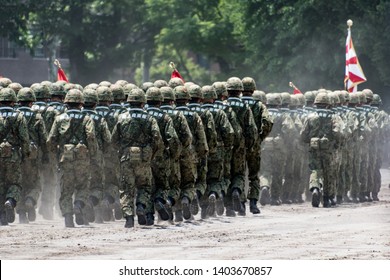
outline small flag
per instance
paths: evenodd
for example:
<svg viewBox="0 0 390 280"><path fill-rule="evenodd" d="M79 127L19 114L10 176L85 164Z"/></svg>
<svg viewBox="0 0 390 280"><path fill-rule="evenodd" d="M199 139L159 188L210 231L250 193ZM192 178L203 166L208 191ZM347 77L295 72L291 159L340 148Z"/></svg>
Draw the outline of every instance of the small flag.
<svg viewBox="0 0 390 280"><path fill-rule="evenodd" d="M171 79L174 78L180 78L184 83L184 80L180 73L177 70L174 63L172 62L170 62L169 66L170 64L170 66L173 70L171 75Z"/></svg>
<svg viewBox="0 0 390 280"><path fill-rule="evenodd" d="M348 29L348 33L346 41L346 57L345 76L344 81L345 87L348 92L357 92L357 85L366 81L367 80L359 63L358 58L355 51L352 40L351 33L352 20L348 20L347 24L348 24L349 28Z"/></svg>
<svg viewBox="0 0 390 280"><path fill-rule="evenodd" d="M69 82L67 77L65 73L61 67L61 65L57 59L55 59L54 64L58 67L57 76L57 81L66 81L67 83Z"/></svg>
<svg viewBox="0 0 390 280"><path fill-rule="evenodd" d="M293 94L302 94L302 92L291 82L290 81L289 86L292 87L294 89L293 92Z"/></svg>

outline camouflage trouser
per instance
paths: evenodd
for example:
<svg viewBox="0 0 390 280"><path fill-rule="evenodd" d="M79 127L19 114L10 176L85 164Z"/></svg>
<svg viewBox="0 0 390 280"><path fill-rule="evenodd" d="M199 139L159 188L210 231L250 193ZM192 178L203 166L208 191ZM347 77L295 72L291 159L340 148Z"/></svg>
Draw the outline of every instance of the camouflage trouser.
<svg viewBox="0 0 390 280"><path fill-rule="evenodd" d="M104 178L104 162L103 155L99 152L98 152L94 160L91 161L90 170L91 174L90 187L90 191L91 195L99 201L103 198Z"/></svg>
<svg viewBox="0 0 390 280"><path fill-rule="evenodd" d="M26 211L28 210L25 205L26 198L31 198L34 202L36 207L36 205L40 196L41 190L41 186L39 178L39 170L40 168L39 159L27 159L21 164L22 178L22 189L21 196L20 200L16 209L18 213L21 211Z"/></svg>
<svg viewBox="0 0 390 280"><path fill-rule="evenodd" d="M175 203L180 200L180 190L181 180L180 161L178 160L171 160L170 163L170 175L168 179L169 181L169 186L168 197L173 200L174 204Z"/></svg>
<svg viewBox="0 0 390 280"><path fill-rule="evenodd" d="M119 188L120 182L119 184L120 163L119 158L115 152L110 150L104 154L104 177L103 198L108 199L109 203L114 203L114 201L119 199Z"/></svg>
<svg viewBox="0 0 390 280"><path fill-rule="evenodd" d="M260 157L261 150L260 143L260 139L258 139L251 150L246 150L246 161L248 169L249 188L247 198L249 199L253 199L257 200L259 199L260 189L260 182L259 177L260 167L261 155Z"/></svg>
<svg viewBox="0 0 390 280"><path fill-rule="evenodd" d="M279 200L282 193L282 188L284 173L284 168L286 153L280 147L263 145L262 151L261 166L260 186L270 188L271 195L272 199Z"/></svg>
<svg viewBox="0 0 390 280"><path fill-rule="evenodd" d="M352 184L350 192L351 196L354 197L358 195L360 191L360 187L361 185L360 180L360 176L359 176L361 169L361 147L358 143L355 147L353 154L353 161Z"/></svg>
<svg viewBox="0 0 390 280"><path fill-rule="evenodd" d="M340 167L338 173L338 179L336 182L336 191L337 189L336 195L342 197L345 195L348 190L347 185L347 177L350 175L347 175L348 157L348 151L346 147L342 147L344 148L340 151L341 156L340 157Z"/></svg>
<svg viewBox="0 0 390 280"><path fill-rule="evenodd" d="M291 149L288 149L290 152L285 155L284 172L284 181L282 187L282 200L284 199L288 199L291 195L293 192L294 187L295 189L294 182L294 176L296 176L296 174L294 174L296 162L296 158L294 156L293 152L294 148L292 146Z"/></svg>
<svg viewBox="0 0 390 280"><path fill-rule="evenodd" d="M231 194L234 189L238 189L241 194L241 200L245 201L245 182L246 160L246 155L245 140L246 139L242 138L239 145L233 149L231 165L231 183L228 191L228 195L232 195Z"/></svg>
<svg viewBox="0 0 390 280"><path fill-rule="evenodd" d="M60 209L63 216L66 214L73 214L73 194L75 201L81 201L84 206L88 203L88 198L90 194L89 183L90 185L90 168L89 170L90 163L90 159L79 160L69 161L65 161L60 163L60 197L59 201L60 205Z"/></svg>
<svg viewBox="0 0 390 280"><path fill-rule="evenodd" d="M194 198L195 192L195 184L197 177L197 167L196 169L197 161L196 156L193 147L183 150L180 159L181 182L181 189L180 198L187 197L190 201Z"/></svg>
<svg viewBox="0 0 390 280"><path fill-rule="evenodd" d="M290 199L294 200L303 194L305 190L305 185L304 168L303 169L305 158L305 151L304 151L302 146L300 146L293 155L294 159L293 183L290 195Z"/></svg>
<svg viewBox="0 0 390 280"><path fill-rule="evenodd" d="M332 191L332 193L331 197L334 198L336 197L339 188L342 189L344 189L344 187L340 185L343 184L344 184L344 176L340 176L340 173L342 161L342 151L338 149L332 153L333 159L332 161L334 165L334 171L335 173L333 177L334 182L332 184L334 187L334 191Z"/></svg>
<svg viewBox="0 0 390 280"><path fill-rule="evenodd" d="M121 162L120 167L121 186L120 187L120 198L122 207L123 217L135 215L135 211L134 200L136 200L136 205L140 203L145 206L149 205L151 200L152 190L152 176L151 163L142 161L133 162L126 160Z"/></svg>
<svg viewBox="0 0 390 280"><path fill-rule="evenodd" d="M226 147L224 148L223 167L223 194L226 195L228 191L228 189L231 183L231 163L232 159L233 151L232 147Z"/></svg>
<svg viewBox="0 0 390 280"><path fill-rule="evenodd" d="M154 213L154 205L153 201L157 198L161 199L165 202L168 197L168 194L170 189L169 182L170 173L171 171L170 166L171 166L170 162L170 158L167 156L159 156L153 160L151 165L153 177L152 194L152 199L146 206L147 212Z"/></svg>
<svg viewBox="0 0 390 280"><path fill-rule="evenodd" d="M333 163L333 158L331 150L310 150L309 166L311 170L310 181L310 188L312 191L315 187L323 191L324 196L332 197L336 194L335 179L335 167Z"/></svg>
<svg viewBox="0 0 390 280"><path fill-rule="evenodd" d="M12 156L7 158L1 157L0 158L0 211L4 211L4 204L7 198L13 198L17 203L20 199L22 189L21 184L22 180L21 173L21 157L19 151L13 150Z"/></svg>
<svg viewBox="0 0 390 280"><path fill-rule="evenodd" d="M343 172L345 177L344 191L343 195L347 195L349 191L351 191L353 179L354 173L353 175L354 170L353 166L354 168L353 162L355 149L353 149L353 146L348 143L348 145L343 151L343 156L342 160L346 162L343 166L342 164L341 172Z"/></svg>
<svg viewBox="0 0 390 280"><path fill-rule="evenodd" d="M60 194L60 187L59 185L56 161L54 155L50 155L50 162L46 163L43 163L39 172L41 180L41 186L42 184L41 192L40 207L39 211L41 214L47 211L52 212L54 207L58 203Z"/></svg>
<svg viewBox="0 0 390 280"><path fill-rule="evenodd" d="M367 173L367 192L373 192L375 183L374 177L377 158L376 160L377 153L376 152L378 143L374 140L369 146L369 152L368 150L369 156L368 160Z"/></svg>
<svg viewBox="0 0 390 280"><path fill-rule="evenodd" d="M368 191L368 168L369 156L368 149L367 145L363 145L362 149L361 149L360 168L360 173L359 171L360 177L360 188L359 193L364 193Z"/></svg>
<svg viewBox="0 0 390 280"><path fill-rule="evenodd" d="M207 181L208 161L208 156L204 156L204 157L198 159L197 168L197 177L196 181L195 186L196 191L203 195L205 194L207 187Z"/></svg>
<svg viewBox="0 0 390 280"><path fill-rule="evenodd" d="M381 176L380 169L382 165L383 146L379 145L378 146L376 152L375 162L374 173L374 183L372 192L376 195L379 193L381 186Z"/></svg>

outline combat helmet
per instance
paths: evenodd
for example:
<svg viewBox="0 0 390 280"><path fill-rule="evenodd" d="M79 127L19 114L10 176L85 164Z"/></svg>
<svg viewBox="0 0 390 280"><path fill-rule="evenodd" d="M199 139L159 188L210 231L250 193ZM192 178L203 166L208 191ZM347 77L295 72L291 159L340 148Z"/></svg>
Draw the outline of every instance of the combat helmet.
<svg viewBox="0 0 390 280"><path fill-rule="evenodd" d="M164 97L160 90L160 88L156 87L151 87L147 90L146 95L146 100L149 101L158 101L162 102L164 101Z"/></svg>
<svg viewBox="0 0 390 280"><path fill-rule="evenodd" d="M69 84L63 85L60 83L56 82L52 84L51 89L51 96L56 96L65 97L67 91L66 88Z"/></svg>
<svg viewBox="0 0 390 280"><path fill-rule="evenodd" d="M118 84L123 87L127 84L129 83L125 80L118 80L114 83L117 84Z"/></svg>
<svg viewBox="0 0 390 280"><path fill-rule="evenodd" d="M64 85L63 86L64 89L65 91L66 94L69 90L73 89L77 89L76 88L75 84L71 83L67 83Z"/></svg>
<svg viewBox="0 0 390 280"><path fill-rule="evenodd" d="M19 91L22 87L23 86L19 83L14 82L10 84L9 83L8 87L13 89L16 95L17 95Z"/></svg>
<svg viewBox="0 0 390 280"><path fill-rule="evenodd" d="M202 89L199 85L195 84L191 85L188 88L186 87L188 89L188 93L189 93L191 98L197 98L201 99L203 98Z"/></svg>
<svg viewBox="0 0 390 280"><path fill-rule="evenodd" d="M177 77L173 77L175 78L171 78L168 83L168 84L171 88L175 88L177 86L184 86L184 84L183 80Z"/></svg>
<svg viewBox="0 0 390 280"><path fill-rule="evenodd" d="M276 106L280 106L282 103L282 99L280 94L276 93L270 93L266 95L266 103L267 105Z"/></svg>
<svg viewBox="0 0 390 280"><path fill-rule="evenodd" d="M255 90L252 95L252 97L255 99L253 100L261 101L264 105L266 102L266 95L264 91L256 90Z"/></svg>
<svg viewBox="0 0 390 280"><path fill-rule="evenodd" d="M112 84L110 87L112 94L114 102L115 101L120 101L125 100L125 96L124 91L122 86L118 84Z"/></svg>
<svg viewBox="0 0 390 280"><path fill-rule="evenodd" d="M227 80L226 89L227 87L227 91L243 91L244 87L243 86L242 80L237 77L231 77Z"/></svg>
<svg viewBox="0 0 390 280"><path fill-rule="evenodd" d="M145 93L142 89L138 88L134 89L132 89L129 94L127 98L127 101L131 103L146 103L146 98Z"/></svg>
<svg viewBox="0 0 390 280"><path fill-rule="evenodd" d="M365 104L367 103L367 99L365 93L361 91L358 91L357 94L359 98L359 103L361 104Z"/></svg>
<svg viewBox="0 0 390 280"><path fill-rule="evenodd" d="M338 90L340 91L336 91L337 94L340 101L340 104L344 104L346 102L345 95L342 91Z"/></svg>
<svg viewBox="0 0 390 280"><path fill-rule="evenodd" d="M111 82L107 81L102 81L99 83L99 87L100 86L110 87L111 86Z"/></svg>
<svg viewBox="0 0 390 280"><path fill-rule="evenodd" d="M373 94L373 99L371 103L371 105L379 107L381 104L382 106L382 101L380 95L376 94Z"/></svg>
<svg viewBox="0 0 390 280"><path fill-rule="evenodd" d="M191 98L191 97L186 87L184 86L178 86L173 89L175 96L176 100L190 100Z"/></svg>
<svg viewBox="0 0 390 280"><path fill-rule="evenodd" d="M140 88L146 93L147 91L150 87L154 87L154 84L151 82L144 82L141 86Z"/></svg>
<svg viewBox="0 0 390 280"><path fill-rule="evenodd" d="M358 94L355 92L351 92L353 93L349 93L349 104L353 104L354 105L359 104L360 101L359 98Z"/></svg>
<svg viewBox="0 0 390 280"><path fill-rule="evenodd" d="M82 93L79 89L72 89L67 92L67 93L64 100L64 103L75 103L84 104L84 97Z"/></svg>
<svg viewBox="0 0 390 280"><path fill-rule="evenodd" d="M302 107L306 105L306 100L303 94L302 93L298 93L293 95L297 96L297 97L299 101L299 105L297 106Z"/></svg>
<svg viewBox="0 0 390 280"><path fill-rule="evenodd" d="M30 88L28 87L24 87L20 89L17 94L17 98L18 102L34 102L36 101L36 97L33 90Z"/></svg>
<svg viewBox="0 0 390 280"><path fill-rule="evenodd" d="M225 83L223 82L215 82L213 83L213 87L214 87L218 97L220 98L222 96L228 97L227 89Z"/></svg>
<svg viewBox="0 0 390 280"><path fill-rule="evenodd" d="M164 80L160 80L162 79L158 80L157 80L153 83L154 87L160 88L166 86L168 86L168 83Z"/></svg>
<svg viewBox="0 0 390 280"><path fill-rule="evenodd" d="M33 91L37 100L38 98L39 100L44 99L50 99L51 97L51 92L49 87L45 85L37 83L34 84L29 87L33 90Z"/></svg>
<svg viewBox="0 0 390 280"><path fill-rule="evenodd" d="M97 92L99 102L111 102L113 101L113 97L112 92L110 88L105 86L99 86L96 90L96 94Z"/></svg>
<svg viewBox="0 0 390 280"><path fill-rule="evenodd" d="M282 99L282 104L280 105L285 106L287 105L287 106L291 104L291 97L290 93L286 92L283 92L280 94Z"/></svg>
<svg viewBox="0 0 390 280"><path fill-rule="evenodd" d="M217 96L216 91L214 87L209 85L206 85L201 88L201 89L203 96L204 99L217 99Z"/></svg>
<svg viewBox="0 0 390 280"><path fill-rule="evenodd" d="M310 103L314 103L315 97L315 95L313 91L308 91L304 93L304 95L306 102L312 104Z"/></svg>
<svg viewBox="0 0 390 280"><path fill-rule="evenodd" d="M250 77L244 77L242 80L243 87L243 91L247 91L252 92L256 90L256 84L254 79Z"/></svg>
<svg viewBox="0 0 390 280"><path fill-rule="evenodd" d="M8 78L4 77L3 77L1 78L0 79L0 86L4 88L9 87L7 86L13 82Z"/></svg>
<svg viewBox="0 0 390 280"><path fill-rule="evenodd" d="M175 101L175 95L172 88L168 86L166 87L161 87L160 90L161 94L162 92L163 98L166 101Z"/></svg>
<svg viewBox="0 0 390 280"><path fill-rule="evenodd" d="M7 88L2 88L0 91L0 102L17 102L17 98L15 93L13 89L6 87Z"/></svg>
<svg viewBox="0 0 390 280"><path fill-rule="evenodd" d="M83 88L86 89L90 88L96 90L99 86L97 83L91 83L87 85Z"/></svg>
<svg viewBox="0 0 390 280"><path fill-rule="evenodd" d="M365 95L368 103L373 100L373 94L372 90L369 89L365 89L362 91Z"/></svg>
<svg viewBox="0 0 390 280"><path fill-rule="evenodd" d="M300 101L296 93L295 95L291 95L291 101L290 106L291 106L295 108L299 106L300 106Z"/></svg>
<svg viewBox="0 0 390 280"><path fill-rule="evenodd" d="M330 99L326 91L319 91L315 98L314 103L315 104L325 104L330 105L331 103Z"/></svg>
<svg viewBox="0 0 390 280"><path fill-rule="evenodd" d="M95 89L89 88L85 88L83 91L84 101L85 103L89 103L96 104L99 102L98 95Z"/></svg>
<svg viewBox="0 0 390 280"><path fill-rule="evenodd" d="M132 89L134 89L139 88L139 87L132 83L128 83L123 87L125 96L129 96L128 95Z"/></svg>

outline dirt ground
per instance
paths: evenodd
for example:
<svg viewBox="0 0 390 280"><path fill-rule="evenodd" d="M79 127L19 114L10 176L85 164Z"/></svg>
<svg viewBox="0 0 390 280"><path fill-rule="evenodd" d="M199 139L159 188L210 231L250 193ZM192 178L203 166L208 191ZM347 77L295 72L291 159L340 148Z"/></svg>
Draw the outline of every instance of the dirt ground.
<svg viewBox="0 0 390 280"><path fill-rule="evenodd" d="M70 229L64 227L64 221L60 217L53 221L47 221L38 216L37 221L26 225L19 224L17 221L9 226L0 227L0 260L14 260L18 259L63 260L81 259L88 260L151 260L155 259L170 260L202 260L206 259L225 260L249 259L280 260L328 260L333 259L390 260L390 190L388 186L390 182L390 170L382 169L382 184L379 202L356 204L344 204L331 209L313 208L309 202L299 205L266 206L261 208L261 214L255 216L248 211L247 216L231 218L223 216L202 221L198 213L194 221L171 225L164 222L151 227L142 227L138 225L133 229L124 229L124 220Z"/></svg>

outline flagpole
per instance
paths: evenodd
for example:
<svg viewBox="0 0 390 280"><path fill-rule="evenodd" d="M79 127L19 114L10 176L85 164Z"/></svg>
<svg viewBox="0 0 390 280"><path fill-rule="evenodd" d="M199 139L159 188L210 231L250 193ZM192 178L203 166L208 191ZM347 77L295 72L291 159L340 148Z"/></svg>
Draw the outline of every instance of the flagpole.
<svg viewBox="0 0 390 280"><path fill-rule="evenodd" d="M352 24L353 26L353 21L350 19L348 19L347 22L348 30L347 28L348 32L347 38L350 38L351 30ZM345 81L345 85L344 86L346 91L349 91L348 84L348 82L349 78ZM347 46L349 46L349 42L347 40Z"/></svg>

